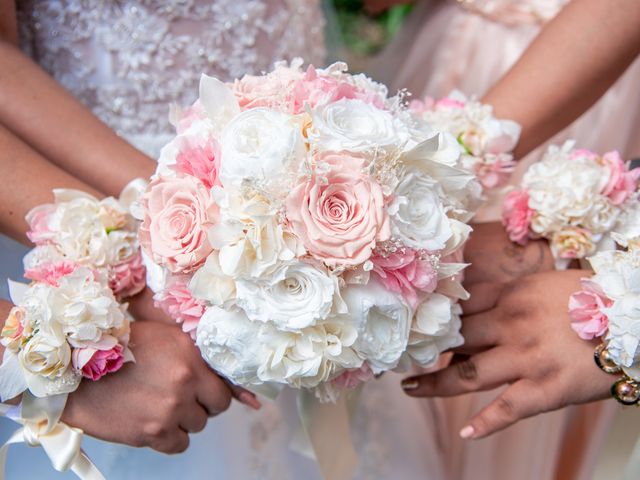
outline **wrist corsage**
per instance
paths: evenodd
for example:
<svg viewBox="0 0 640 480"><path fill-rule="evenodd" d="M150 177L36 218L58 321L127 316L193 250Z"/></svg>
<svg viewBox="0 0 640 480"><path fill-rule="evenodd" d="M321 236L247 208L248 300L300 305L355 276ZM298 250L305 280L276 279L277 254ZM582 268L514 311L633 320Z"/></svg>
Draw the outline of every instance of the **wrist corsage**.
<svg viewBox="0 0 640 480"><path fill-rule="evenodd" d="M627 250L616 250L600 252L588 259L595 273L591 278L582 280L582 290L572 295L569 302L569 313L572 327L582 339L589 340L602 337L603 342L595 349L595 362L604 372L612 374L622 374L621 378L614 383L611 390L613 397L622 404L631 405L640 403L640 239L629 240L619 235L613 234L618 244Z"/></svg>
<svg viewBox="0 0 640 480"><path fill-rule="evenodd" d="M583 259L599 250L613 247L609 232L618 231L622 218L626 222L626 213L637 200L637 189L640 170L630 170L629 163L622 160L618 152L609 152L601 156L587 150L573 148L575 142L569 141L561 147L551 146L541 160L530 167L523 178L520 188L509 193L505 198L503 212L503 222L511 241L525 245L529 239L544 238L548 240L558 269L565 269L573 259Z"/></svg>
<svg viewBox="0 0 640 480"><path fill-rule="evenodd" d="M508 179L516 164L512 153L518 142L521 130L520 125L514 121L495 118L491 106L469 98L459 91L453 91L446 97L437 101L428 97L423 100L412 100L408 108L435 129L451 133L457 140L461 148L461 160L464 168L474 173L485 189L491 189L503 185Z"/></svg>

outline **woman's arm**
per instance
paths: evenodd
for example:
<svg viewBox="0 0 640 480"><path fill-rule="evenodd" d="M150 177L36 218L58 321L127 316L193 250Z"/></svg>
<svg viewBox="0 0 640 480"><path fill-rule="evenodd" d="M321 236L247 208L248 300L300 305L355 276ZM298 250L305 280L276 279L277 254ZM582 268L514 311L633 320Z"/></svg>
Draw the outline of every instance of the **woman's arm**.
<svg viewBox="0 0 640 480"><path fill-rule="evenodd" d="M36 64L20 52L17 46L17 28L14 0L0 0L0 123L45 157L96 189L110 195L116 195L133 177L148 177L154 172L155 162L122 139L88 110Z"/></svg>
<svg viewBox="0 0 640 480"><path fill-rule="evenodd" d="M513 119L523 126L521 140L515 152L517 157L522 157L574 121L600 98L613 84L640 53L640 0L572 0L542 31L517 62L487 94L483 101L493 105L498 116Z"/></svg>

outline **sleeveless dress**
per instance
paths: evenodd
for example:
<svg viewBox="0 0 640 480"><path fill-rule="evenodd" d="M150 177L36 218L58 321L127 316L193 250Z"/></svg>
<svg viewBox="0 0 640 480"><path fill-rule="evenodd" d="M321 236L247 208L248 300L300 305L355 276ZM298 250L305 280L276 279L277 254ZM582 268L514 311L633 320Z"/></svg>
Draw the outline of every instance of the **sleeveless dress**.
<svg viewBox="0 0 640 480"><path fill-rule="evenodd" d="M545 24L557 14L570 0L421 0L396 39L372 64L371 69L375 75L396 88L407 88L417 98L426 95L439 98L456 88L470 95L482 96L516 61ZM596 462L616 410L613 402L607 401L579 407L571 407L523 421L514 426L487 439L475 442L465 442L454 438L447 451L446 469L450 478L465 480L489 479L504 480L591 479ZM640 96L637 89L640 84L640 60L636 60L608 93L577 121L554 137L549 143L562 143L565 139L574 138L581 147L601 152L617 149L627 158L640 158ZM446 404L447 422L453 432L463 426L466 419L496 397L497 391L455 398ZM499 220L503 191L493 197L476 219L480 221ZM540 158L546 144L519 161L511 183L517 185L529 165ZM625 466L623 460L615 463L621 469Z"/></svg>
<svg viewBox="0 0 640 480"><path fill-rule="evenodd" d="M225 80L269 69L274 61L299 56L318 65L324 64L323 16L319 0L108 0L37 0L19 3L19 25L23 50L121 136L153 158L174 133L167 119L169 104L189 105L196 98L199 76L203 72ZM299 428L294 391L286 391L276 402L266 402L259 413L235 402L228 411L211 420L204 431L191 437L191 447L183 454L168 457L148 449L136 449L85 438L85 450L108 479L221 479L257 480L320 479L320 472L314 461L290 449ZM352 427L354 443L360 459L356 479L420 478L437 480L445 478L441 463L446 439L439 436L447 432L440 423L439 406L434 402L412 400L402 392L399 375L388 374L364 387ZM20 445L12 447L7 469L8 478L58 478L41 450ZM4 438L15 426L0 422Z"/></svg>

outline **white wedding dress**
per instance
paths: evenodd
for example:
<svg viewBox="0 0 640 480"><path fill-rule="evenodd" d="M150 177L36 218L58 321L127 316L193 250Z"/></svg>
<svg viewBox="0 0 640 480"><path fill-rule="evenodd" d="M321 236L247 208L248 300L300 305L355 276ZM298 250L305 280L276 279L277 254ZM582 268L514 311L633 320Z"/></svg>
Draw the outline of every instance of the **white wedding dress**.
<svg viewBox="0 0 640 480"><path fill-rule="evenodd" d="M227 80L248 73L258 73L269 68L275 60L300 56L308 62L324 63L323 12L319 0L137 0L46 0L19 2L18 15L22 49L115 131L153 157L173 134L167 119L169 104L189 105L197 95L198 77L203 72ZM299 428L294 392L286 391L276 402L267 402L259 413L234 402L229 411L210 421L204 432L192 436L191 446L185 453L174 457L85 438L85 450L108 479L278 479L320 479L317 464L290 449L291 440ZM360 459L356 479L443 479L441 460L451 434L440 421L437 402L412 400L400 390L400 375L386 374L380 379L369 383L362 392L360 406L353 425L354 442ZM7 469L8 479L59 478L40 449L31 449L22 445L12 447ZM1 423L4 438L14 424Z"/></svg>

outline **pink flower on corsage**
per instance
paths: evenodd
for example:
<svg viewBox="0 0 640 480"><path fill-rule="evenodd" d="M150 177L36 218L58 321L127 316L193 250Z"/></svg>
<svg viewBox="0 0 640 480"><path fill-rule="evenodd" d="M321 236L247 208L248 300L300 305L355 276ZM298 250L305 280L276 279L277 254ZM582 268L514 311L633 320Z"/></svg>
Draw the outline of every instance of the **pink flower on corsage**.
<svg viewBox="0 0 640 480"><path fill-rule="evenodd" d="M351 390L356 388L362 383L366 382L374 378L374 374L368 364L364 363L361 368L347 370L333 380L333 383L336 387Z"/></svg>
<svg viewBox="0 0 640 480"><path fill-rule="evenodd" d="M128 260L115 266L111 270L111 277L109 281L109 285L114 294L122 298L130 297L142 291L146 285L146 269L142 261L142 256L140 251L139 251Z"/></svg>
<svg viewBox="0 0 640 480"><path fill-rule="evenodd" d="M390 227L382 188L368 176L363 174L353 166L363 163L361 159L345 154L330 154L321 159L328 169L327 174L316 174L309 180L305 180L292 190L286 200L287 216L294 232L303 242L308 251L316 258L330 265L356 265L362 263L368 259L377 242L388 240L390 236Z"/></svg>
<svg viewBox="0 0 640 480"><path fill-rule="evenodd" d="M603 335L608 330L608 317L603 313L603 309L611 306L612 302L604 293L596 283L586 279L581 280L582 289L571 296L569 302L569 314L571 321L571 327L582 339L589 340Z"/></svg>
<svg viewBox="0 0 640 480"><path fill-rule="evenodd" d="M182 325L182 329L185 333L189 333L195 341L196 331L199 322L205 310L205 306L198 300L193 297L187 285L186 280L180 279L175 279L174 283L154 297L156 308L160 308L170 317Z"/></svg>
<svg viewBox="0 0 640 480"><path fill-rule="evenodd" d="M201 145L194 145L187 141L183 142L183 147L178 154L176 158L176 171L196 178L202 182L208 188L221 184L218 177L220 168L220 147L217 141L213 138L209 138Z"/></svg>
<svg viewBox="0 0 640 480"><path fill-rule="evenodd" d="M431 97L427 96L423 100L415 99L410 101L408 107L409 111L414 114L419 115L423 115L424 113L433 109L435 104L435 100Z"/></svg>
<svg viewBox="0 0 640 480"><path fill-rule="evenodd" d="M595 245L590 232L582 228L576 227L566 227L554 233L550 241L550 247L554 257L562 259L576 259L583 258L595 252Z"/></svg>
<svg viewBox="0 0 640 480"><path fill-rule="evenodd" d="M155 263L166 267L172 272L190 272L201 265L212 250L207 237L207 231L217 222L219 210L212 197L209 190L202 182L191 176L175 177L158 177L150 183L142 198L144 209L144 219L139 230L139 238L142 247Z"/></svg>
<svg viewBox="0 0 640 480"><path fill-rule="evenodd" d="M121 368L124 362L123 347L117 344L106 350L94 348L77 348L73 350L72 357L73 366L77 371L81 372L82 376L91 380L96 381L103 377L106 374L115 372Z"/></svg>
<svg viewBox="0 0 640 480"><path fill-rule="evenodd" d="M35 268L26 269L24 273L24 277L33 281L48 284L57 288L59 279L74 272L78 265L73 262L64 260L66 261L42 263Z"/></svg>
<svg viewBox="0 0 640 480"><path fill-rule="evenodd" d="M54 234L50 229L48 223L50 215L55 211L56 207L52 204L44 204L36 207L29 211L26 216L26 220L29 225L29 230L26 234L30 241L37 245L41 245L48 242L53 238Z"/></svg>
<svg viewBox="0 0 640 480"><path fill-rule="evenodd" d="M503 207L502 221L505 226L507 232L510 240L522 245L526 245L529 235L529 229L534 212L528 205L529 199L529 195L527 191L523 190L514 190L505 197Z"/></svg>
<svg viewBox="0 0 640 480"><path fill-rule="evenodd" d="M412 249L406 248L402 250L385 256L379 255L372 256L373 272L381 282L386 289L401 294L414 309L420 302L418 292L430 293L434 291L437 285L437 273L427 260L420 259L416 251Z"/></svg>
<svg viewBox="0 0 640 480"><path fill-rule="evenodd" d="M617 151L613 151L604 154L601 159L609 172L609 177L607 183L602 190L602 194L608 197L613 205L620 205L630 198L633 193L637 188L640 175L640 169L629 170L628 167L622 159Z"/></svg>
<svg viewBox="0 0 640 480"><path fill-rule="evenodd" d="M504 184L509 178L516 164L511 155L499 154L493 157L491 162L486 162L481 158L474 166L474 172L484 188L491 189Z"/></svg>

